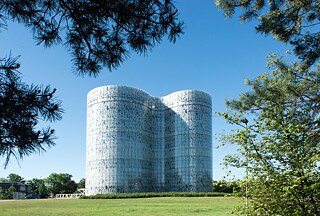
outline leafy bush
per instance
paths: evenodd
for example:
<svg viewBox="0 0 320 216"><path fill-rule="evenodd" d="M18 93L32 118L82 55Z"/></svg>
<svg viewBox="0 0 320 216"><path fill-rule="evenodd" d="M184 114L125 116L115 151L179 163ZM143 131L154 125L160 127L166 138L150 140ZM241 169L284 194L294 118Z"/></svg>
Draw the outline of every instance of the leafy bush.
<svg viewBox="0 0 320 216"><path fill-rule="evenodd" d="M219 181L213 181L213 191L216 192L230 193L234 193L240 190L242 181L237 180L239 181L229 181L221 180Z"/></svg>
<svg viewBox="0 0 320 216"><path fill-rule="evenodd" d="M91 196L82 196L81 199L118 199L137 198L142 198L161 197L220 197L228 195L227 193L215 192L157 192L151 192L147 193L131 193L111 194L99 194Z"/></svg>

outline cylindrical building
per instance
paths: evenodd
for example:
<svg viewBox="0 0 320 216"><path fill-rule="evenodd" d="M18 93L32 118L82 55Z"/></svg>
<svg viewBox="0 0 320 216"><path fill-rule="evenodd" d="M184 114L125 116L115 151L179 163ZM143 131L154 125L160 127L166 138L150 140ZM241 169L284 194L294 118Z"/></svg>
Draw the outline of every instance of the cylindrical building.
<svg viewBox="0 0 320 216"><path fill-rule="evenodd" d="M212 172L211 97L206 93L199 91L182 91L174 93L162 98L153 97L141 90L123 86L106 86L93 89L88 93L87 104L87 132L86 167L86 195L113 193L147 192L160 191L211 191Z"/></svg>
<svg viewBox="0 0 320 216"><path fill-rule="evenodd" d="M187 191L191 192L210 191L212 187L212 138L211 99L210 95L201 91L191 90L174 92L162 99L166 107L165 112L165 170L166 188L170 191Z"/></svg>
<svg viewBox="0 0 320 216"><path fill-rule="evenodd" d="M151 114L149 106L150 96L143 91L133 88L121 86L105 86L91 90L88 95L87 108L87 134L86 167L86 193L90 195L95 194L139 192L143 192L150 191L150 175L152 155L151 146L152 141L151 122Z"/></svg>

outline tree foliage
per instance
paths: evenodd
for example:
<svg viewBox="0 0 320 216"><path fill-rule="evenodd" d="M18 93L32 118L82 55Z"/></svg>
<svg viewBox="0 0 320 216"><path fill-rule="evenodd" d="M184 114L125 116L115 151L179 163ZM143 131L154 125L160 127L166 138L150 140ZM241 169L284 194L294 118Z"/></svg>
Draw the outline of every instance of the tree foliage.
<svg viewBox="0 0 320 216"><path fill-rule="evenodd" d="M34 178L32 179L27 181L27 184L30 188L30 193L33 194L38 194L42 196L42 197L46 197L48 195L48 191L46 185L45 187L45 183L44 179L40 179Z"/></svg>
<svg viewBox="0 0 320 216"><path fill-rule="evenodd" d="M213 191L216 192L231 193L235 193L240 190L241 181L231 181L221 180L219 181L213 181Z"/></svg>
<svg viewBox="0 0 320 216"><path fill-rule="evenodd" d="M14 173L10 173L7 177L7 179L6 177L7 182L20 182L24 183L25 182L24 178L19 175Z"/></svg>
<svg viewBox="0 0 320 216"><path fill-rule="evenodd" d="M26 183L27 187L26 192L30 194L39 194L41 198L47 198L50 193L53 195L60 193L74 193L78 189L84 189L85 180L84 178L80 180L78 184L72 179L72 175L67 173L53 173L46 178L42 179L35 178L26 181L24 178L17 174L11 173L5 178L0 178L0 182L8 183L12 183L17 182ZM12 199L13 195L17 188L16 189L13 183L10 187L4 190L0 186L0 199Z"/></svg>
<svg viewBox="0 0 320 216"><path fill-rule="evenodd" d="M33 85L28 85L22 82L18 71L17 70L20 65L16 62L17 58L9 58L7 59L0 59L0 156L5 156L6 158L4 165L6 167L11 156L13 156L18 160L35 152L45 151L45 147L50 147L54 145L54 130L49 127L41 129L37 128L40 122L47 121L51 122L61 119L61 115L63 111L61 107L61 102L54 97L55 89L51 90L49 86L44 87Z"/></svg>
<svg viewBox="0 0 320 216"><path fill-rule="evenodd" d="M295 54L303 61L306 66L310 66L320 59L320 33L319 29L320 23L320 4L319 0L239 0L216 0L216 5L224 11L225 16L229 17L233 15L238 8L242 12L239 18L243 21L248 21L256 19L260 22L255 29L260 33L274 35L275 38L286 43L290 43L294 48Z"/></svg>
<svg viewBox="0 0 320 216"><path fill-rule="evenodd" d="M61 194L70 194L74 193L77 189L77 185L76 182L71 179L72 177L72 175L65 173L52 173L47 177L45 181L47 185L48 192L52 194L52 195Z"/></svg>
<svg viewBox="0 0 320 216"><path fill-rule="evenodd" d="M3 199L7 199L7 193L5 193L5 192L0 186L0 200Z"/></svg>
<svg viewBox="0 0 320 216"><path fill-rule="evenodd" d="M178 12L172 0L75 0L45 0L41 1L19 0L11 0L9 1L0 1L0 17L2 21L2 26L6 26L6 20L12 20L21 23L33 31L34 37L37 43L49 47L55 44L63 44L68 48L72 56L76 71L81 74L97 75L103 67L107 66L110 70L119 66L129 55L129 51L144 54L155 45L159 43L166 34L171 42L175 42L176 38L182 34L183 23L178 20Z"/></svg>
<svg viewBox="0 0 320 216"><path fill-rule="evenodd" d="M242 10L240 17L242 21L257 19L259 23L256 28L258 32L273 35L276 39L292 45L295 53L301 61L297 63L288 64L280 58L273 55L269 58L268 65L269 71L252 80L246 80L246 84L251 88L250 92L244 93L236 100L227 101L228 111L220 114L230 123L241 127L222 138L223 142L235 144L239 147L237 154L226 157L226 164L244 168L248 171L246 186L248 189L250 201L249 209L242 208L243 213L248 210L249 215L320 215L320 186L319 182L320 150L319 142L320 118L319 108L320 98L320 64L318 63L320 55L320 34L319 30L320 18L320 2L316 0L303 0L299 1L281 0L216 0L217 6L223 9L228 18L238 9Z"/></svg>
<svg viewBox="0 0 320 216"><path fill-rule="evenodd" d="M85 188L85 178L82 178L77 184L77 189L81 189Z"/></svg>
<svg viewBox="0 0 320 216"><path fill-rule="evenodd" d="M14 192L16 192L16 188L12 185L8 188L7 196L6 199L13 199L14 195Z"/></svg>
<svg viewBox="0 0 320 216"><path fill-rule="evenodd" d="M251 88L250 92L244 93L237 99L227 101L228 111L220 114L230 123L241 127L223 138L223 142L235 144L239 147L238 154L225 158L228 164L237 167L247 168L249 181L250 215L256 215L261 212L265 215L320 215L320 134L320 93L319 89L320 77L320 66L314 71L308 70L300 63L287 64L282 59L272 55L268 62L268 67L271 71L263 74L252 80L246 80L246 84Z"/></svg>
<svg viewBox="0 0 320 216"><path fill-rule="evenodd" d="M6 28L9 20L22 24L33 32L33 36L37 43L48 47L58 44L65 45L71 54L76 72L81 75L87 74L93 76L97 76L104 66L111 70L116 68L129 57L130 52L145 54L162 40L166 35L172 43L183 33L183 23L178 18L178 12L172 0L41 0L9 0L0 2L0 28ZM54 131L49 127L41 129L37 128L39 121L53 121L60 120L62 111L60 103L54 96L56 89L51 90L49 86L43 87L21 83L20 74L16 71L20 65L15 63L15 59L8 59L0 59L0 156L6 156L5 163L6 168L11 155L20 160L34 152L41 151L54 145Z"/></svg>

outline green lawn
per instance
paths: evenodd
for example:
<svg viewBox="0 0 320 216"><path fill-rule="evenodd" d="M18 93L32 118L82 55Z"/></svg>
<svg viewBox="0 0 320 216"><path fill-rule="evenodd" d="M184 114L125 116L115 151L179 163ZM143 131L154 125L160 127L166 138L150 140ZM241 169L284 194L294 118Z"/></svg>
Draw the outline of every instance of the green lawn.
<svg viewBox="0 0 320 216"><path fill-rule="evenodd" d="M235 206L241 204L241 200L233 197L163 197L159 198L124 199L85 200L81 199L66 200L66 199L30 200L12 201L0 201L0 215L14 215L19 216L34 215L38 216L45 215L90 215L94 216L99 215L164 215L213 215L217 216L224 215L230 215L231 209Z"/></svg>

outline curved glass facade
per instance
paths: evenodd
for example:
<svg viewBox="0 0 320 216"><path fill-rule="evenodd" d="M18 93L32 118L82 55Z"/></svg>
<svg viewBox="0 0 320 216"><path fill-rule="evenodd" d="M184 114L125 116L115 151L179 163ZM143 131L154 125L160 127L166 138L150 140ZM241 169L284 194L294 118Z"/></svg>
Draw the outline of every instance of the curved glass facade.
<svg viewBox="0 0 320 216"><path fill-rule="evenodd" d="M194 90L180 91L161 98L153 97L141 90L123 86L103 86L92 90L88 93L87 108L87 136L86 159L86 195L114 193L177 191L211 191L212 185L212 123L211 96L204 92Z"/></svg>

